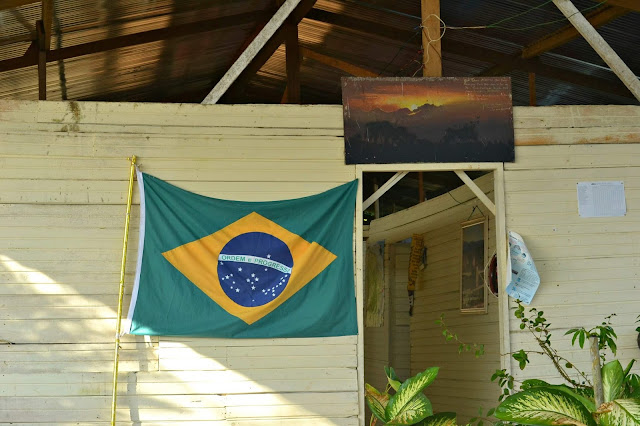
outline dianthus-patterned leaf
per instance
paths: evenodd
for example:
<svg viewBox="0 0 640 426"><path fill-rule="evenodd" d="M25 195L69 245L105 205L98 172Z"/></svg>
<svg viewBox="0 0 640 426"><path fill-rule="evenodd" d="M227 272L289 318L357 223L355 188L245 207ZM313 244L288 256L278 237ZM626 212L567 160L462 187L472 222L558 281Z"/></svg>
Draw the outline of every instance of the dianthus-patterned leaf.
<svg viewBox="0 0 640 426"><path fill-rule="evenodd" d="M514 394L505 399L496 409L495 415L498 419L516 422L529 425L549 425L597 426L595 421L585 406L575 398L568 394L556 389L540 388L535 388Z"/></svg>

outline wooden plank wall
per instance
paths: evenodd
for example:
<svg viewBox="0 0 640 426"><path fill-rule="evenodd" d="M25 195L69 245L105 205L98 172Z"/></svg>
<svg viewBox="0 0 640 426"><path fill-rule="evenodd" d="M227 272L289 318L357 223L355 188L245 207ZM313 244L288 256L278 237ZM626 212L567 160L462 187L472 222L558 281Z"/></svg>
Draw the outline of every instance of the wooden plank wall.
<svg viewBox="0 0 640 426"><path fill-rule="evenodd" d="M373 221L370 227L370 238L378 239L383 236L390 242L405 238L413 233L423 234L427 251L427 267L420 273L417 287L414 314L410 319L410 373L415 374L431 366L440 366L439 377L425 392L430 399L436 412L453 411L458 412L458 421L462 424L477 414L480 407L486 409L495 405L499 390L489 379L492 373L500 367L498 305L497 298L488 295L488 314L461 314L459 310L460 262L460 223L473 218L490 215L472 192L465 185L447 194L398 213ZM442 328L436 324L441 314L445 314L445 320L452 332L457 333L463 342L485 344L485 355L477 360L471 353L458 354L458 346L445 340L442 334ZM475 181L489 197L493 200L493 179L491 173ZM409 250L405 249L403 261L397 260L397 276L403 276L406 287ZM489 217L489 254L495 253L495 218ZM406 308L406 296L403 301Z"/></svg>
<svg viewBox="0 0 640 426"><path fill-rule="evenodd" d="M394 274L390 295L391 308L390 311L390 346L389 350L390 354L389 365L393 366L398 376L403 380L411 376L410 357L410 324L408 294L407 292L410 244L404 243L394 244L393 252L395 268L389 272Z"/></svg>
<svg viewBox="0 0 640 426"><path fill-rule="evenodd" d="M0 114L0 422L21 425L54 424L107 424L110 418L113 344L129 163L125 158L136 153L142 170L203 195L244 200L268 200L307 196L356 178L354 166L344 166L341 114L334 107L274 106L221 106L1 101ZM120 365L118 424L126 425L358 425L357 336L312 339L225 340L221 339L151 338L125 336ZM126 278L128 306L136 258L139 212L136 188L128 256L130 260Z"/></svg>
<svg viewBox="0 0 640 426"><path fill-rule="evenodd" d="M544 315L552 324L552 345L584 371L590 372L589 350L571 346L568 338L562 335L570 328L583 326L590 328L600 324L607 315L614 313L613 323L618 336L618 354L624 366L632 358L640 358L635 321L640 312L640 135L636 135L623 144L524 146L516 148L516 163L506 164L505 179L507 227L522 235L535 261L542 282L531 306L544 311ZM640 118L640 107L622 107L617 109L589 107L570 116L552 115L540 117L539 128L561 127L560 135L572 132L587 133L591 126L594 135L603 135L610 131L613 137L624 129L632 130ZM578 215L576 183L583 181L613 181L624 181L627 213L625 217L583 218ZM537 377L558 382L558 375L546 358L535 357L523 372L512 360L512 369L518 379ZM509 323L511 330L511 350L534 349L537 345L527 332L519 330L519 322L511 316Z"/></svg>

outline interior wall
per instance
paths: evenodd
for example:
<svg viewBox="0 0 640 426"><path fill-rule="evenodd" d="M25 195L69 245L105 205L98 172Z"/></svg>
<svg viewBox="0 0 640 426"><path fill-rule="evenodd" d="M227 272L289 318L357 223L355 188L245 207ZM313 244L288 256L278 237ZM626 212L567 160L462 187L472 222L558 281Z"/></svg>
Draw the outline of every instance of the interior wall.
<svg viewBox="0 0 640 426"><path fill-rule="evenodd" d="M453 411L458 413L458 423L464 423L478 414L479 408L487 409L496 405L499 389L489 378L500 367L499 341L498 298L487 292L488 305L486 314L460 313L461 247L461 223L471 219L489 217L488 232L488 256L492 255L496 249L495 219L476 198L443 211L448 219L439 221L434 228L423 234L427 253L427 265L420 275L416 293L414 313L411 319L411 371L415 374L431 366L440 366L439 376L426 392L431 400L435 411ZM484 344L485 354L477 359L472 352L458 353L458 344L454 341L447 341L442 334L443 328L435 322L444 314L447 328L466 344ZM483 179L481 187L493 201L493 179Z"/></svg>
<svg viewBox="0 0 640 426"><path fill-rule="evenodd" d="M231 199L261 201L307 196L355 179L355 167L344 165L342 118L335 107L311 106L209 106L172 104L25 102L0 101L0 423L26 424L107 424L110 419L113 348L124 221L129 171L128 157L135 154L142 170L179 186L204 195ZM357 336L331 338L244 340L123 336L120 366L118 424L321 425L359 425ZM136 188L132 215L126 284L125 311L126 316L134 275L138 233L139 201Z"/></svg>
<svg viewBox="0 0 640 426"><path fill-rule="evenodd" d="M408 255L410 248L405 242L396 244L385 244L384 265L385 301L384 308L383 323L382 327L365 327L364 340L365 347L364 354L365 369L364 370L365 382L373 386L380 391L384 390L388 384L384 368L388 366L393 367L399 377L404 380L410 376L410 349L408 303L407 293L408 269ZM371 414L367 406L367 415L365 421L369 419Z"/></svg>
<svg viewBox="0 0 640 426"><path fill-rule="evenodd" d="M372 221L368 237L375 240L384 238L389 243L409 237L414 233L422 234L427 248L427 267L420 272L415 295L414 316L408 317L410 328L410 376L433 366L440 367L439 375L435 381L425 392L432 402L435 412L454 411L458 413L458 422L465 422L477 414L480 407L487 409L496 405L500 389L489 380L494 371L500 368L498 298L488 295L488 314L460 314L460 275L461 255L460 224L470 219L489 215L488 254L495 253L495 220L467 186L462 186L454 191L398 213ZM435 324L441 314L445 315L447 326L466 343L485 344L485 355L477 359L470 353L458 354L458 345L444 339L441 326ZM397 300L399 309L407 312L406 284L410 249L408 245L404 245L403 251L398 251L395 260L396 276L403 278L402 297ZM488 174L475 181L488 197L493 200L493 175Z"/></svg>

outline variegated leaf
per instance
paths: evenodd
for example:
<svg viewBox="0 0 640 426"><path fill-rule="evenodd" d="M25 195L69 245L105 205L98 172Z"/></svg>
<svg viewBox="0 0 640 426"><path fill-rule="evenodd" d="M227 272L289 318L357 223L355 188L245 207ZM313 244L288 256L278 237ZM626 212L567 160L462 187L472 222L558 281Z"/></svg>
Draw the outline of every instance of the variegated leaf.
<svg viewBox="0 0 640 426"><path fill-rule="evenodd" d="M387 419L392 419L397 417L412 401L417 395L421 394L422 390L432 383L435 379L438 373L439 369L438 367L432 367L408 379L401 385L396 394L391 397L385 411ZM429 412L425 417L431 415L433 412Z"/></svg>
<svg viewBox="0 0 640 426"><path fill-rule="evenodd" d="M385 413L385 409L390 399L390 395L386 393L383 394L379 392L372 386L368 384L365 384L365 400L370 409L374 416L381 420L382 422L386 422L387 419Z"/></svg>
<svg viewBox="0 0 640 426"><path fill-rule="evenodd" d="M457 418L456 413L444 412L446 413L438 413L428 417L418 424L420 426L457 426Z"/></svg>
<svg viewBox="0 0 640 426"><path fill-rule="evenodd" d="M425 395L419 392L408 404L404 405L404 409L393 418L389 418L387 425L391 426L410 425L414 425L429 416L433 414L431 403Z"/></svg>
<svg viewBox="0 0 640 426"><path fill-rule="evenodd" d="M636 426L640 425L640 399L619 399L603 404L598 411L604 413L600 415L599 422L601 426Z"/></svg>
<svg viewBox="0 0 640 426"><path fill-rule="evenodd" d="M593 399L580 394L574 389L569 387L565 385L552 385L550 384L538 385L538 383L546 383L538 380L533 379L531 380L527 380L523 382L522 388L525 389L525 384L527 385L526 389L554 389L565 393L577 399L591 412L595 411L596 409Z"/></svg>
<svg viewBox="0 0 640 426"><path fill-rule="evenodd" d="M505 399L497 408L494 415L499 419L532 425L564 425L587 426L595 426L596 424L590 413L582 403L570 395L559 390L544 388L535 388L514 394Z"/></svg>
<svg viewBox="0 0 640 426"><path fill-rule="evenodd" d="M619 397L622 390L624 379L624 371L618 359L605 364L601 369L604 398L604 402L609 402Z"/></svg>

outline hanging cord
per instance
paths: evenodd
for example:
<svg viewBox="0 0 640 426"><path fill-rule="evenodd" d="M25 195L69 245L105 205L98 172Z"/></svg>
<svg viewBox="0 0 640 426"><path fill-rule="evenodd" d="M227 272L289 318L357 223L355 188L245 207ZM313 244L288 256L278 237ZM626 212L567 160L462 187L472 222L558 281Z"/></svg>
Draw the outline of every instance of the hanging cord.
<svg viewBox="0 0 640 426"><path fill-rule="evenodd" d="M422 21L419 27L425 36L428 41L427 46L424 47L426 54L426 58L422 64L420 69L424 68L430 60L430 51L433 43L440 41L444 36L447 30L447 26L443 20L439 16L435 14L430 14ZM440 36L437 38L432 38L429 32L429 28L424 26L425 22L431 17L435 17L443 25L440 27L442 30ZM419 70L417 70L412 77L416 74ZM437 52L436 48L433 50Z"/></svg>
<svg viewBox="0 0 640 426"><path fill-rule="evenodd" d="M62 49L62 32L61 25L55 1L52 1L53 17L53 25L56 35L56 49ZM64 60L58 60L58 66L59 76L61 92L61 100L68 100L67 84L65 68Z"/></svg>

